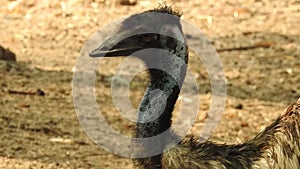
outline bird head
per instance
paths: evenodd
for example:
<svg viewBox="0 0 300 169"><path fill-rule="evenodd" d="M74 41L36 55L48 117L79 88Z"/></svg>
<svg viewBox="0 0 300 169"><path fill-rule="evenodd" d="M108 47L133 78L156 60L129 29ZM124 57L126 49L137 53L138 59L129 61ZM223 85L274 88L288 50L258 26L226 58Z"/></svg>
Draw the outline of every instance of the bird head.
<svg viewBox="0 0 300 169"><path fill-rule="evenodd" d="M164 6L159 8L147 11L137 14L131 16L124 20L120 25L118 29L115 33L111 35L97 48L90 52L90 57L104 57L127 56L131 55L134 53L141 50L151 48L162 49L170 52L175 50L178 42L184 43L185 41L182 30L180 22L180 14L176 12L169 7Z"/></svg>

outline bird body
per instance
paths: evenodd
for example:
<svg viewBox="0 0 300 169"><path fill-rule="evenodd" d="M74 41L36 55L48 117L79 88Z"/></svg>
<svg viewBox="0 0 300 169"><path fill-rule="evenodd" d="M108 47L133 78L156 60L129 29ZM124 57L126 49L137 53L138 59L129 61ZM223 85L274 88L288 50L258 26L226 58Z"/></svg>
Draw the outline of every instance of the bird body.
<svg viewBox="0 0 300 169"><path fill-rule="evenodd" d="M219 169L300 169L300 98L298 101L289 107L285 113L268 126L265 129L252 139L240 144L231 145L221 144L217 144L210 142L199 143L198 141L192 138L188 138L179 145L163 153L162 160L162 165L166 169Z"/></svg>
<svg viewBox="0 0 300 169"><path fill-rule="evenodd" d="M290 106L286 113L278 118L264 130L252 139L243 143L234 145L218 144L209 141L201 142L192 137L188 137L181 141L175 147L170 144L168 140L179 139L170 129L172 121L172 113L183 83L187 68L188 58L188 50L180 23L180 14L174 11L169 7L164 6L156 9L133 15L123 21L123 24L115 35L105 41L101 46L90 53L90 57L102 57L129 56L142 49L154 48L163 50L147 50L140 54L136 54L138 58L144 61L148 69L150 76L150 83L147 88L140 104L138 111L138 117L135 137L140 138L149 138L165 133L169 136L159 140L155 140L155 147L150 147L144 144L141 151L146 152L152 152L160 149L164 150L162 154L155 155L150 157L134 159L136 166L147 169L261 169L295 169L299 168L300 158L300 114L300 100L296 103ZM171 19L163 15L160 17L153 17L152 12L164 14L173 15ZM133 33L144 28L144 33ZM148 30L151 26L157 33ZM135 23L140 23L137 27Z"/></svg>

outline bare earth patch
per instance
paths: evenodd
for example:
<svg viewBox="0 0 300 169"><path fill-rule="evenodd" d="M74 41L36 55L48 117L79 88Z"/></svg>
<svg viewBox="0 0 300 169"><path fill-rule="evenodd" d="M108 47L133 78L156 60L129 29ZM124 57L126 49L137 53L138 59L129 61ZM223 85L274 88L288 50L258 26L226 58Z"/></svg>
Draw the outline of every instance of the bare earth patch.
<svg viewBox="0 0 300 169"><path fill-rule="evenodd" d="M16 55L17 62L5 61L0 61L0 168L7 169L21 169L25 168L38 169L105 168L113 169L118 168L129 169L133 168L131 160L111 154L94 144L84 132L79 124L72 102L72 69L84 43L95 31L114 20L124 16L152 8L157 6L157 1L143 0L132 3L115 0L67 0L63 1L33 0L1 0L0 5L0 45L13 51ZM166 2L184 13L183 17L203 31L216 47L222 61L227 79L227 96L226 105L222 120L211 140L221 143L237 143L251 138L279 115L300 96L300 1L296 0L286 1L275 0L257 1L222 0L214 2L174 0L170 0ZM96 81L98 103L101 104L101 110L109 123L117 130L129 135L134 129L134 125L123 119L114 107L111 98L110 79L119 60L108 60L102 66ZM211 98L208 74L201 62L191 55L190 69L196 74L201 96L201 105L199 112L198 119L190 133L199 134L210 105ZM130 91L133 104L137 105L142 95L145 84L145 74L135 78Z"/></svg>

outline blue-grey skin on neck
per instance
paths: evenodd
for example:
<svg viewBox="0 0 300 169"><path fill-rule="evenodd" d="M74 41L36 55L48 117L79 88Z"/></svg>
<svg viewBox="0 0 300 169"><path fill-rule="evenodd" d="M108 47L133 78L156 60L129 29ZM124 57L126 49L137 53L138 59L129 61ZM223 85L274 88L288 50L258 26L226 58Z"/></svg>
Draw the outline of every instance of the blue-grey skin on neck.
<svg viewBox="0 0 300 169"><path fill-rule="evenodd" d="M168 144L178 140L177 136L170 129L172 121L172 113L182 85L185 77L187 67L188 55L187 47L185 42L178 41L175 45L174 49L157 49L144 52L143 53L141 58L149 69L150 79L150 83L147 88L140 104L138 112L138 119L136 130L136 137L143 138L151 137L155 138L149 142L144 142L139 153L162 152ZM152 169L161 169L161 154L158 155L146 158L135 159L136 164L145 168ZM154 137L164 132L167 132L165 137Z"/></svg>
<svg viewBox="0 0 300 169"><path fill-rule="evenodd" d="M187 67L187 48L184 42L178 41L176 46L174 50L165 50L153 49L148 52L147 51L143 52L142 61L143 59L149 69L150 79L150 83L146 90L142 100L139 107L138 114L138 120L137 127L136 136L143 138L155 136L165 131L170 128L171 124L172 113L182 85L185 75Z"/></svg>

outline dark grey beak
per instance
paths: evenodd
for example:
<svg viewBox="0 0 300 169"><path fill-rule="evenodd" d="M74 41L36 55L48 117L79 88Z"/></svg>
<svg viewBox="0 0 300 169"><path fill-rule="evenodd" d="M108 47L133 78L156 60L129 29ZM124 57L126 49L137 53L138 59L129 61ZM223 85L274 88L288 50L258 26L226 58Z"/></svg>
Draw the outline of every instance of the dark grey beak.
<svg viewBox="0 0 300 169"><path fill-rule="evenodd" d="M111 57L124 56L128 56L137 51L142 49L143 48L136 40L135 36L128 37L124 39L119 36L114 36L110 38L109 38L102 43L99 47L95 49L91 52L89 54L90 57Z"/></svg>
<svg viewBox="0 0 300 169"><path fill-rule="evenodd" d="M89 54L90 57L103 57L107 55L105 54L108 54L110 52L108 47L102 45L100 46L99 47L95 49L91 52Z"/></svg>

